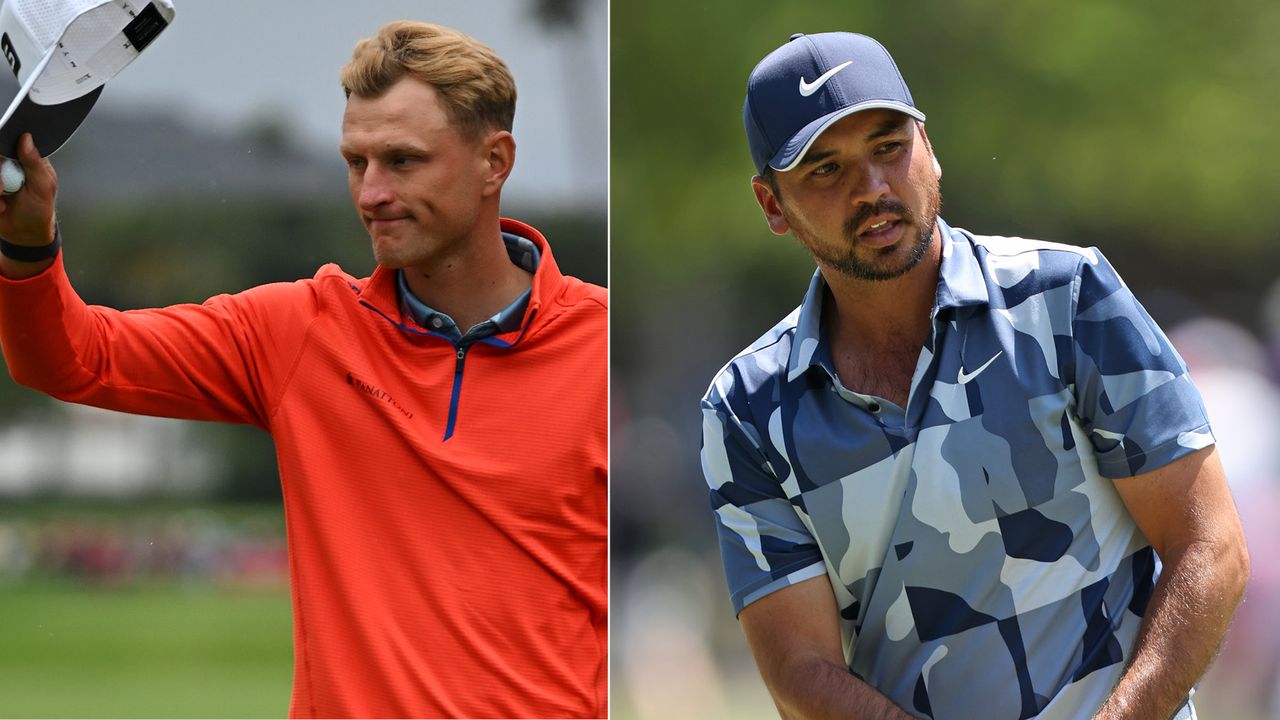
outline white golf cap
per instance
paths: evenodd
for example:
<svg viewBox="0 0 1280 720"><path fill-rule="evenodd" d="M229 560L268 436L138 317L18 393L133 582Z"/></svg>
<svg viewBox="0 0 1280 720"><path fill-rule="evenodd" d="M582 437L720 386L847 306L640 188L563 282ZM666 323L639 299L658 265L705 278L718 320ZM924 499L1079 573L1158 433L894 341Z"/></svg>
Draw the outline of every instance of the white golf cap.
<svg viewBox="0 0 1280 720"><path fill-rule="evenodd" d="M102 91L103 85L136 58L173 19L175 12L171 0L4 0L0 8L0 50L8 64L0 67L0 156L16 157L18 140L23 133L30 132L42 157L60 148L81 124Z"/></svg>

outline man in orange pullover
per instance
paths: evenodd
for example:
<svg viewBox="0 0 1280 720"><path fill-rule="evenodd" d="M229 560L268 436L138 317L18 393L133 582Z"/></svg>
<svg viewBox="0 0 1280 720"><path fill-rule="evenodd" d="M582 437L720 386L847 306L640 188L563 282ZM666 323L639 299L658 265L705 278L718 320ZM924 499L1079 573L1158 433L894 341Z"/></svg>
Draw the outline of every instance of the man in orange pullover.
<svg viewBox="0 0 1280 720"><path fill-rule="evenodd" d="M293 601L295 662L292 717L602 717L606 712L607 297L603 289L560 274L546 240L534 228L499 216L499 195L514 162L514 84L504 63L489 48L453 29L398 21L358 44L341 77L348 97L341 138L352 198L369 234L378 267L369 278L355 279L329 264L308 280L262 286L195 305L123 312L87 305L74 292L64 270L54 209L57 176L25 135L20 148L27 186L0 204L0 344L15 380L64 400L135 413L254 424L274 435L285 499Z"/></svg>

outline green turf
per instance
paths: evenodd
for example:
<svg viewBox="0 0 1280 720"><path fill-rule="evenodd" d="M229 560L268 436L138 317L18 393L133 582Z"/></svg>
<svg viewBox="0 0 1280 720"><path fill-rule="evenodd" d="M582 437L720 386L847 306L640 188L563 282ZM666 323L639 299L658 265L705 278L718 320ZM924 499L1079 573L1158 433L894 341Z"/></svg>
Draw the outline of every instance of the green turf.
<svg viewBox="0 0 1280 720"><path fill-rule="evenodd" d="M287 713L291 676L290 609L287 590L233 590L171 584L127 589L89 589L50 581L0 587L0 717L175 717L282 717Z"/></svg>

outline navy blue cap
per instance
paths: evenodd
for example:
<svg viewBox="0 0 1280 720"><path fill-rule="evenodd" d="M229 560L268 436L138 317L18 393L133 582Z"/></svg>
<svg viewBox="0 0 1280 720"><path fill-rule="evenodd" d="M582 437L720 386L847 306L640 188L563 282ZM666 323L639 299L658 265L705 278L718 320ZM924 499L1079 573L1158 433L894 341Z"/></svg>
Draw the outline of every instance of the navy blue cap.
<svg viewBox="0 0 1280 720"><path fill-rule="evenodd" d="M749 76L747 94L743 109L744 123L752 158L758 172L763 173L766 165L780 171L790 170L800 161L818 135L844 116L867 109L882 108L900 111L923 122L926 116L916 108L906 84L889 53L875 40L864 35L843 32L808 35L797 34L758 63Z"/></svg>

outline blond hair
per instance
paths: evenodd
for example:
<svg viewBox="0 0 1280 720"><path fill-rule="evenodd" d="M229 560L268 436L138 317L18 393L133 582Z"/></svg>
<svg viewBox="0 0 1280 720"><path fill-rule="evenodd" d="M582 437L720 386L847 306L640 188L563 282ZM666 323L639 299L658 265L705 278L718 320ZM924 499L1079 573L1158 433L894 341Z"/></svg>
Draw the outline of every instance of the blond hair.
<svg viewBox="0 0 1280 720"><path fill-rule="evenodd" d="M383 26L375 36L361 40L355 47L351 61L342 68L340 78L346 96L377 97L404 77L411 77L430 85L436 90L452 125L466 136L476 137L486 130L512 130L516 96L515 84L505 63L491 48L453 28L413 21L394 21Z"/></svg>

